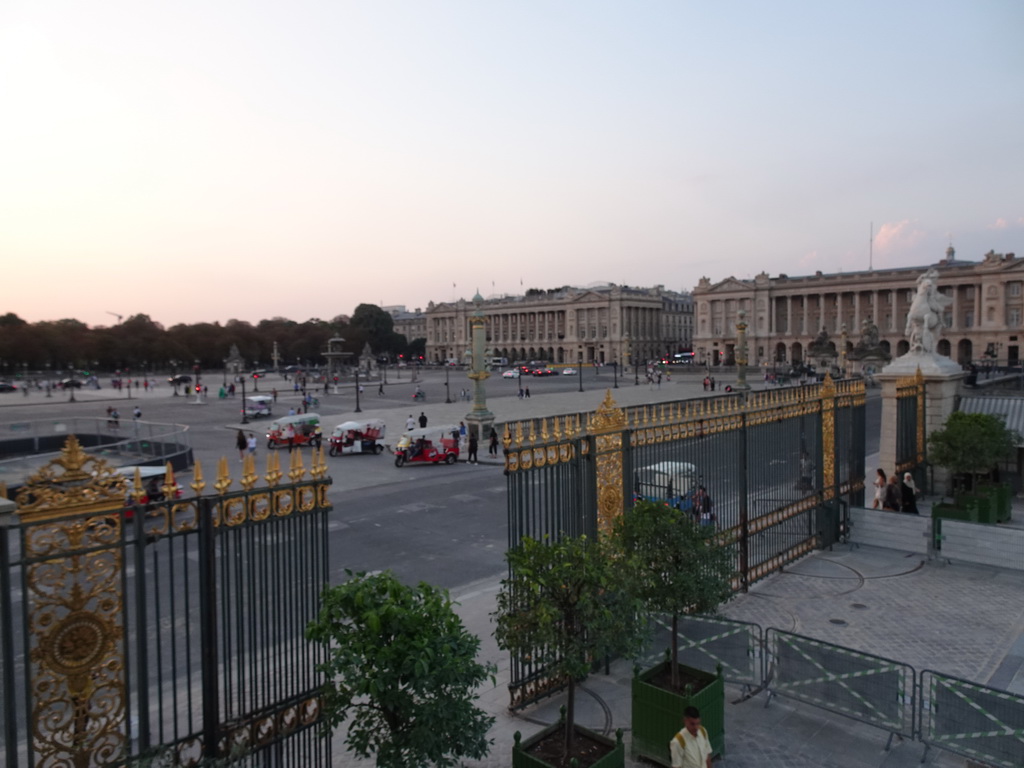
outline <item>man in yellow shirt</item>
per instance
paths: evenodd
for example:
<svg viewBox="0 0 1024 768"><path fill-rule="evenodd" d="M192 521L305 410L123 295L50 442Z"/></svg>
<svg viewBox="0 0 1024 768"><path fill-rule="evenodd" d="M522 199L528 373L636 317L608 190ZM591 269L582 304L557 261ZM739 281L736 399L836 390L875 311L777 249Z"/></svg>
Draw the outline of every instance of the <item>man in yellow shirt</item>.
<svg viewBox="0 0 1024 768"><path fill-rule="evenodd" d="M711 768L712 750L706 730L701 724L700 711L695 707L689 706L684 711L684 727L675 736L670 743L671 764L673 768Z"/></svg>

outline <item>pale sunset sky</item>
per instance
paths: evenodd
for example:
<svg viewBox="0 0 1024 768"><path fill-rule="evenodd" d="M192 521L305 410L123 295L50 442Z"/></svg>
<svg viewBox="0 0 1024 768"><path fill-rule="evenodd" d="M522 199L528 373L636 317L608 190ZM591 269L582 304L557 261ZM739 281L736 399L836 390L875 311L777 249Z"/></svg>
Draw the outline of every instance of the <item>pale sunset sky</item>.
<svg viewBox="0 0 1024 768"><path fill-rule="evenodd" d="M141 312L164 324L283 316L299 321L351 312L361 302L425 307L429 301L605 281L689 291L699 278L867 269L873 223L875 268L937 262L951 240L960 258L978 260L988 251L1024 253L1024 4L1018 0L752 1L453 0L82 2L8 0L0 5L0 244L5 290L1 309L31 321L74 317L95 327Z"/></svg>

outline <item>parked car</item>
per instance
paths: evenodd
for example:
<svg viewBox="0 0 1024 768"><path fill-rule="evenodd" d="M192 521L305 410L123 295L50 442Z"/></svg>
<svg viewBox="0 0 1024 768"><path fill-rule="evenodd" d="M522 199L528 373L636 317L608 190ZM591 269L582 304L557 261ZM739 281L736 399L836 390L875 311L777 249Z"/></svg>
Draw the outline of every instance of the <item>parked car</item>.
<svg viewBox="0 0 1024 768"><path fill-rule="evenodd" d="M562 370L562 375L570 376L578 374L577 369L571 367L567 367Z"/></svg>
<svg viewBox="0 0 1024 768"><path fill-rule="evenodd" d="M17 391L17 386L8 382L0 382L0 392L12 392Z"/></svg>
<svg viewBox="0 0 1024 768"><path fill-rule="evenodd" d="M503 372L502 375L503 378L516 379L520 378L520 371L516 369L511 369Z"/></svg>

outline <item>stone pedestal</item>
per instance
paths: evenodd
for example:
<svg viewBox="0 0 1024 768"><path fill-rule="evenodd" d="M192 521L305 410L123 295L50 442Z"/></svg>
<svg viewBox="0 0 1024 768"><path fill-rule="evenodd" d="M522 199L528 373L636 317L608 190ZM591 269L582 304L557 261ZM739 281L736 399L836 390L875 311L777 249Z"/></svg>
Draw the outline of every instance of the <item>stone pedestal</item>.
<svg viewBox="0 0 1024 768"><path fill-rule="evenodd" d="M944 356L925 353L908 353L894 361L875 375L882 388L881 436L880 442L879 465L890 475L894 473L897 462L897 393L898 381L906 377L916 376L919 370L924 384L925 408L924 441L933 432L942 427L953 411L960 384L967 374L957 364ZM869 475L874 468L868 468Z"/></svg>

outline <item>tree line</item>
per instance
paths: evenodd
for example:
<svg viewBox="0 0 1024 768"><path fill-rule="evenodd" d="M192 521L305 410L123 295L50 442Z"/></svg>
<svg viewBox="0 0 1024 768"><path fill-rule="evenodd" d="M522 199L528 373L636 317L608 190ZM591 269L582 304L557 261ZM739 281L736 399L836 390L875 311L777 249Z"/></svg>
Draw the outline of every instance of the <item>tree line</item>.
<svg viewBox="0 0 1024 768"><path fill-rule="evenodd" d="M249 368L271 368L275 341L282 366L297 364L308 366L322 365L328 340L336 336L345 339L342 350L359 356L368 342L374 354L396 360L400 354L409 357L422 355L426 340L409 340L394 331L393 317L376 305L360 304L351 316L339 315L329 321L313 318L301 323L278 316L255 323L233 319L224 323L177 324L167 328L144 314L136 314L113 326L92 327L73 319L29 323L11 312L0 316L0 375L11 377L27 373L42 374L79 370L104 372L125 371L143 372L191 369L196 363L206 369L222 369L233 344Z"/></svg>

